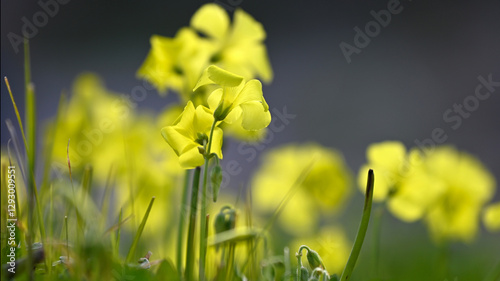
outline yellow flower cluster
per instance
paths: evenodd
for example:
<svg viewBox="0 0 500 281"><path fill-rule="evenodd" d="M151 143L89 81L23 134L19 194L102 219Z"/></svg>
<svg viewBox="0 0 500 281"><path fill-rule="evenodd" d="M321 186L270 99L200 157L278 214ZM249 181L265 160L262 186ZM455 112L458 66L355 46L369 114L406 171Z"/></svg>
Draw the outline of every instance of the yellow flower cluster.
<svg viewBox="0 0 500 281"><path fill-rule="evenodd" d="M262 86L258 80L254 79L247 82L244 77L232 73L211 64L203 73L194 89L211 85L212 91L208 98L209 108L202 105L195 106L189 101L180 117L173 124L162 129L162 135L178 156L182 167L189 169L202 165L205 158L215 153L220 160L222 156L221 148L223 131L218 127L222 122L241 127L248 131L257 131L266 128L271 120L269 108L263 97Z"/></svg>
<svg viewBox="0 0 500 281"><path fill-rule="evenodd" d="M321 216L335 213L346 202L351 190L351 174L342 157L337 151L313 143L301 145L292 144L277 148L267 153L263 159L263 164L258 170L252 181L253 199L255 208L263 213L272 213L277 208L279 203L292 188L294 193L283 209L278 219L285 230L296 235L304 235L314 233L317 229ZM305 178L301 179L304 174Z"/></svg>
<svg viewBox="0 0 500 281"><path fill-rule="evenodd" d="M163 128L162 135L178 156L182 166L187 169L203 165L204 159L213 153L222 158L221 148L223 131L240 139L254 140L264 136L265 130L271 119L269 108L263 97L261 82L253 78L258 77L267 82L271 81L272 73L264 41L266 34L261 24L239 8L235 12L232 26L228 15L222 7L212 3L203 5L193 16L189 27L181 28L173 39L157 35L151 37L151 49L145 61L136 74L151 83L162 93L171 90L178 93L182 102L187 104L181 115L174 124Z"/></svg>
<svg viewBox="0 0 500 281"><path fill-rule="evenodd" d="M178 92L183 101L193 100L193 90L203 70L210 65L215 65L249 79L258 77L266 82L271 81L273 76L271 67L268 60L266 47L263 43L266 35L262 25L241 9L235 10L233 23L231 26L229 16L223 8L212 3L203 5L194 15L191 20L190 27L184 27L172 38L155 35L151 37L151 49L144 63L138 71L137 75L153 84L163 94L169 89ZM197 35L201 32L204 36Z"/></svg>
<svg viewBox="0 0 500 281"><path fill-rule="evenodd" d="M428 227L433 239L438 242L457 240L467 242L472 240L477 232L480 215L483 207L493 196L495 188L495 179L479 160L465 152L461 152L449 146L436 147L433 151L424 154L416 148L408 152L402 143L392 141L373 144L367 148L368 163L363 166L360 170L358 179L360 188L364 188L364 179L367 169L372 168L377 172L377 179L374 197L375 201L386 201L388 208L395 216L404 221L411 222L422 219Z"/></svg>

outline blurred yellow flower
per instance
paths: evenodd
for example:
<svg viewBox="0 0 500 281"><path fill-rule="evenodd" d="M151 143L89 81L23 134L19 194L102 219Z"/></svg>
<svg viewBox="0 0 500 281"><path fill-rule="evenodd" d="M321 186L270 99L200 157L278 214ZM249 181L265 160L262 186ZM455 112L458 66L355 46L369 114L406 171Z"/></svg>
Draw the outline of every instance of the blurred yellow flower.
<svg viewBox="0 0 500 281"><path fill-rule="evenodd" d="M437 198L435 203L430 205L426 216L425 221L429 228L433 238L438 241L445 240L460 240L466 242L472 241L478 229L480 212L482 208L493 196L495 185L495 180L481 162L471 155L458 151L451 147L438 147L434 152L427 154L424 164L427 168L427 172L433 176L433 181L440 183L444 188L442 195Z"/></svg>
<svg viewBox="0 0 500 281"><path fill-rule="evenodd" d="M367 155L369 163L361 168L359 176L359 186L364 186L361 179L366 169L373 168L378 177L375 190L379 189L378 200L386 200L388 208L393 215L406 222L411 222L422 219L428 227L432 237L436 242L457 240L467 242L474 238L478 228L480 212L483 207L493 196L495 185L495 179L477 158L448 146L436 147L431 153L424 153L414 147L407 155L404 146L398 142L384 142L369 146ZM377 190L373 196L377 195Z"/></svg>
<svg viewBox="0 0 500 281"><path fill-rule="evenodd" d="M79 179L84 167L88 164L93 167L93 187L104 186L112 170L111 186L115 188L114 195L116 210L122 208L124 218L132 214L137 224L143 216L152 197L157 196L144 233L148 245L157 247L163 243L167 228L165 224L173 214L171 198L174 187L178 186L183 172L175 154L165 144L157 130L166 124L172 124L181 111L175 107L168 109L158 118L152 114L136 112L134 106L121 94L112 92L106 88L100 78L94 74L87 73L78 76L74 83L71 96L67 102L63 103L59 120L50 121L45 136L46 147L53 146L52 160L60 172L67 174L68 170L66 155L66 147L70 138L70 156L73 175L73 179ZM138 227L130 222L123 226L135 231Z"/></svg>
<svg viewBox="0 0 500 281"><path fill-rule="evenodd" d="M94 167L94 177L104 182L111 166L116 163L118 157L123 157L124 152L123 139L125 128L132 119L132 110L117 93L113 93L105 88L102 81L94 74L86 73L77 77L73 85L72 95L68 102L62 105L58 123L49 122L45 137L45 142L53 147L52 155L61 172L67 172L67 150L68 140L71 139L69 151L73 172L79 173L87 163ZM117 144L116 140L121 140Z"/></svg>
<svg viewBox="0 0 500 281"><path fill-rule="evenodd" d="M376 187L374 190L373 201L384 201L394 189L399 180L404 169L406 158L406 148L402 143L395 141L387 141L384 142L372 144L368 147L366 155L367 157L368 163L362 166L358 174L358 187L364 192L366 185L366 176L369 169L373 169L376 173Z"/></svg>
<svg viewBox="0 0 500 281"><path fill-rule="evenodd" d="M500 202L492 204L485 209L483 213L483 220L485 225L488 230L492 232L496 232L500 230Z"/></svg>
<svg viewBox="0 0 500 281"><path fill-rule="evenodd" d="M312 233L317 229L321 214L332 214L347 201L351 186L351 174L342 157L337 151L312 143L300 145L292 144L273 149L263 157L263 164L256 173L252 181L254 207L258 210L265 213L273 212L300 176L310 168L309 173L296 189L295 193L284 208L278 219L286 231L298 235Z"/></svg>
<svg viewBox="0 0 500 281"><path fill-rule="evenodd" d="M215 85L220 86L212 92L208 98L208 103L217 121L223 121L230 124L240 124L243 129L251 131L260 130L268 126L271 121L271 115L267 104L263 96L262 85L258 80L254 79L247 82L243 77L232 73L211 64L203 73L199 81L195 87L195 90L200 87L207 85Z"/></svg>
<svg viewBox="0 0 500 281"><path fill-rule="evenodd" d="M179 162L183 168L188 169L203 165L204 161L204 157L199 148L207 145L212 127L214 123L214 118L213 114L210 110L203 106L194 107L193 103L189 101L184 109L183 113L178 118L173 125L164 127L161 131L163 137L176 153L179 158ZM223 132L220 128L214 126L212 144L210 153L216 153L220 160L222 158L222 153L221 149Z"/></svg>
<svg viewBox="0 0 500 281"><path fill-rule="evenodd" d="M155 35L151 36L151 49L143 64L137 72L137 76L146 80L154 85L161 94L165 94L168 89L174 90L181 94L181 97L184 102L191 98L192 89L198 80L200 74L207 64L207 61L210 55L207 43L199 38L194 30L187 28L183 28L178 31L175 38L171 38Z"/></svg>
<svg viewBox="0 0 500 281"><path fill-rule="evenodd" d="M267 50L263 42L266 36L266 34L261 24L241 9L237 9L234 13L234 21L232 27L230 25L230 20L228 15L224 9L218 5L211 3L202 6L193 16L190 23L191 27L208 36L208 42L210 42L212 54L209 64L215 64L225 69L243 76L249 79L258 77L266 82L271 82L273 74L267 54Z"/></svg>
<svg viewBox="0 0 500 281"><path fill-rule="evenodd" d="M291 247L290 250L291 260L295 260L295 254L301 245L306 245L310 248L318 253L321 257L322 261L330 275L336 274L340 276L349 256L351 249L351 243L348 239L343 229L339 227L329 226L321 229L319 231L308 237L295 239L290 243ZM303 264L308 262L303 258Z"/></svg>

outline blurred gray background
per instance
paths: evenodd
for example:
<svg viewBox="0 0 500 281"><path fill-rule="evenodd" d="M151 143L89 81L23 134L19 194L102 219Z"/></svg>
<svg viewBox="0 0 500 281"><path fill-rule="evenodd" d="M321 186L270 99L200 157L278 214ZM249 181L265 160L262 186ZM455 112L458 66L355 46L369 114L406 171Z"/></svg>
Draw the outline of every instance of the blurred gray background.
<svg viewBox="0 0 500 281"><path fill-rule="evenodd" d="M352 54L349 64L338 45L342 42L355 46L356 27L362 29L374 19L370 11L385 10L391 1L277 1L221 0L231 10L236 6L243 8L264 25L268 36L266 43L275 75L274 81L263 90L270 107L282 111L286 105L287 112L296 116L281 132L277 132L256 150L257 154L284 143L314 141L341 151L354 174L365 160L365 149L370 143L388 140L400 140L409 147L415 145L415 141L431 138L433 129L440 128L447 134L446 143L471 153L481 159L500 181L500 87L495 88L490 97L479 104L455 131L451 126L456 122L445 122L443 114L466 99L470 101L479 83L478 76L487 78L491 73L493 81L500 81L500 2L496 0L480 1L400 1L400 13L392 15L390 22L357 54ZM143 83L134 76L150 48L149 39L153 33L172 37L180 27L188 25L191 16L205 1L65 0L67 4L59 5L59 11L40 28L31 42L32 77L37 89L38 119L43 121L54 115L61 90L70 90L73 79L84 70L100 74L110 89L127 94ZM424 268L432 268L436 252L427 237L423 224L406 225L386 215L391 224L383 228L381 249L399 249L395 251L384 251L384 258L391 271L399 270L400 280L408 280L408 266L420 264ZM8 38L9 33L21 34L24 17L32 23L35 14L42 10L37 1L1 0L1 75L9 77L19 107L24 108L22 52L16 53ZM453 258L462 260L458 272L475 274L479 267L488 269L498 250L496 235L483 234L473 247L465 249L463 244L455 245L453 252L462 254ZM229 186L236 187L247 183L260 161L258 157L247 162L249 155L238 153L238 142L227 142L223 165L235 160L241 167L242 172L230 178ZM351 238L355 236L363 197L358 193L341 218ZM4 84L1 88L1 142L4 146L9 138L4 120L16 118ZM149 91L146 100L139 103L139 108L159 110L177 99L174 94L162 99L155 91ZM366 255L360 258L361 266L370 264ZM418 275L414 280L431 280ZM410 255L412 263L406 261Z"/></svg>
<svg viewBox="0 0 500 281"><path fill-rule="evenodd" d="M283 143L313 141L341 150L354 173L365 160L365 148L371 143L386 140L401 140L408 146L414 146L415 141L430 138L433 128L442 128L448 136L447 143L478 156L500 180L500 86L487 99L480 102L478 108L455 130L442 118L445 112L474 93L480 75L486 78L491 74L494 81L500 81L500 1L400 1L399 14L393 14L388 25L382 28L358 54L352 54L349 64L338 45L343 42L354 46L355 26L364 30L367 23L374 20L370 12L385 9L390 1L280 1L220 0L231 10L236 6L243 8L264 25L268 36L266 42L275 75L274 81L263 89L270 108L284 109L296 116L284 130L275 134L263 147L267 149ZM59 11L42 26L31 41L32 76L37 90L39 120L45 120L55 114L60 91L70 89L73 79L83 71L97 72L105 80L108 88L129 94L134 87L142 84L134 75L150 48L149 39L153 33L172 37L180 27L188 25L191 16L205 1L96 1L66 0L67 4L59 4ZM8 38L9 33L20 35L24 17L33 23L33 16L43 8L35 1L1 0L1 75L9 77L19 107L23 109L23 52L16 53ZM259 161L247 161L248 155L240 155L237 142L230 142L224 159L237 160L244 172L231 178L231 186L246 182ZM4 84L1 88L1 141L4 146L9 138L5 124L6 118L16 119ZM175 94L162 99L153 91L149 91L146 100L138 104L141 109L159 109L176 100Z"/></svg>

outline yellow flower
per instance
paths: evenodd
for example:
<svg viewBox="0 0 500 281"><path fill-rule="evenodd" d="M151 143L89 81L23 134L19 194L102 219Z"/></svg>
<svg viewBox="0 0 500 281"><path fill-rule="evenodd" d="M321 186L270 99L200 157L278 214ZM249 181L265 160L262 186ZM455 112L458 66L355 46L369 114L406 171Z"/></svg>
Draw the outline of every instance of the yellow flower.
<svg viewBox="0 0 500 281"><path fill-rule="evenodd" d="M479 160L472 156L463 152L459 152L451 147L438 147L434 152L427 155L424 164L427 168L427 172L433 176L433 180L444 186L444 191L428 209L425 221L429 228L433 238L438 241L447 240L460 240L466 242L472 241L478 229L480 212L483 206L492 198L495 186L495 179L483 165Z"/></svg>
<svg viewBox="0 0 500 281"><path fill-rule="evenodd" d="M486 208L483 214L483 221L487 229L492 232L496 232L500 230L500 202L498 203L492 204Z"/></svg>
<svg viewBox="0 0 500 281"><path fill-rule="evenodd" d="M137 72L137 76L146 80L154 85L162 95L169 89L176 91L181 94L181 98L186 102L191 96L191 91L198 79L202 71L207 66L207 61L210 55L207 43L199 38L193 29L187 28L180 29L175 38L171 38L155 35L151 36L151 49L143 64Z"/></svg>
<svg viewBox="0 0 500 281"><path fill-rule="evenodd" d="M343 229L339 227L333 227L329 226L321 229L317 232L310 236L305 238L298 238L292 241L290 250L291 260L295 260L295 254L301 245L306 245L316 252L320 255L325 266L330 275L336 274L340 276L350 254L351 243L348 239ZM303 257L303 264L308 262Z"/></svg>
<svg viewBox="0 0 500 281"><path fill-rule="evenodd" d="M208 143L211 130L214 120L213 114L210 110L203 106L194 107L193 103L189 101L184 109L183 113L179 117L172 126L166 126L161 131L162 135L178 156L181 166L188 170L204 164L204 156L200 152L199 147L204 147ZM212 144L210 153L216 153L219 159L223 159L221 149L223 132L219 127L214 127Z"/></svg>
<svg viewBox="0 0 500 281"><path fill-rule="evenodd" d="M252 182L254 207L260 211L266 213L273 212L299 177L310 168L308 175L295 189L295 193L284 208L278 219L283 228L287 231L297 235L314 232L318 225L321 214L332 214L344 204L350 192L351 182L351 174L344 162L342 156L334 150L314 144L297 145L293 144L277 148L266 154L263 159L263 164L256 173Z"/></svg>
<svg viewBox="0 0 500 281"><path fill-rule="evenodd" d="M45 140L48 145L52 144L53 150L53 159L61 172L67 172L66 148L69 139L71 139L69 151L73 173L81 172L86 164L91 164L94 169L94 177L104 182L110 168L117 160L117 155L124 156L124 146L116 143L117 138L122 145L125 128L133 119L133 111L122 99L119 95L106 89L102 81L94 74L87 73L78 76L73 85L71 99L62 105L58 123L49 122L48 129L45 135Z"/></svg>
<svg viewBox="0 0 500 281"><path fill-rule="evenodd" d="M386 199L395 187L401 177L401 174L404 169L406 158L406 148L402 143L395 141L385 141L387 142L376 143L369 146L367 150L367 157L368 163L362 166L358 174L358 185L361 190L364 191L366 187L366 176L369 169L373 169L376 173L376 187L374 190L373 201L382 201Z"/></svg>
<svg viewBox="0 0 500 281"><path fill-rule="evenodd" d="M429 172L428 167L424 165L425 157L418 149L412 149L407 157L405 172L398 175L398 181L391 196L388 199L387 207L393 215L406 222L413 222L422 218L426 213L430 205L432 205L438 197L442 195L446 187L439 181L435 181L433 174Z"/></svg>
<svg viewBox="0 0 500 281"><path fill-rule="evenodd" d="M211 44L212 56L209 63L218 65L225 69L243 76L247 78L253 78L258 77L267 83L272 80L273 73L268 59L266 47L263 43L266 35L262 25L241 9L237 9L234 14L234 22L232 27L230 27L230 20L228 15L222 7L212 3L203 5L194 15L191 20L191 27L207 35Z"/></svg>
<svg viewBox="0 0 500 281"><path fill-rule="evenodd" d="M397 142L385 142L369 146L368 153L369 163L361 169L359 177L360 185L362 176L367 168L373 168L377 176L376 189L380 189L377 200L387 200L387 205L392 214L404 221L411 222L421 219L426 223L433 238L436 242L458 240L467 242L473 239L477 230L481 208L492 198L496 181L479 160L472 156L448 146L438 147L431 153L423 153L416 148L412 149L407 155L403 145Z"/></svg>
<svg viewBox="0 0 500 281"><path fill-rule="evenodd" d="M230 124L240 124L246 130L253 131L262 129L268 126L271 120L269 108L263 96L262 85L258 80L254 79L246 82L244 78L213 65L206 68L194 90L206 85L218 85L219 87L214 90L208 98L208 103L217 121L223 121Z"/></svg>
<svg viewBox="0 0 500 281"><path fill-rule="evenodd" d="M261 141L265 138L268 130L268 128L264 128L259 130L245 130L242 126L235 123L231 124L224 122L221 126L224 132L225 136L229 136L237 140L244 142L253 143Z"/></svg>

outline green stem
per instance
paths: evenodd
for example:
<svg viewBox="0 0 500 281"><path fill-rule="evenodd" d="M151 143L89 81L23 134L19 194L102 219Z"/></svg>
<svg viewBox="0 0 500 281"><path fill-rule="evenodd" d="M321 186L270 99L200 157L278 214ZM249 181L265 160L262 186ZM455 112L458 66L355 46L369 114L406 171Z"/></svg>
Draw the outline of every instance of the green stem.
<svg viewBox="0 0 500 281"><path fill-rule="evenodd" d="M25 115L27 150L26 149L27 159L27 183L29 192L28 205L29 203L28 222L28 227L29 239L27 243L29 260L28 264L29 276L29 280L34 280L32 268L33 257L31 249L34 237L33 221L33 217L35 189L34 185L35 151L35 100L33 87L31 83L31 77L29 53L29 46L28 41L25 37L24 44L24 65L25 87Z"/></svg>
<svg viewBox="0 0 500 281"><path fill-rule="evenodd" d="M341 276L340 281L345 281L350 279L361 249L366 233L370 217L373 196L374 182L374 175L373 170L370 169L368 173L367 188L366 186L365 200L361 222L359 226L357 235L347 263Z"/></svg>
<svg viewBox="0 0 500 281"><path fill-rule="evenodd" d="M188 198L189 190L189 184L190 174L189 170L186 170L185 174L183 191L182 196L182 204L179 221L178 235L177 252L177 268L179 276L182 276L182 256L183 238L185 223L185 217L186 215L184 207L188 206L188 202L189 196Z"/></svg>
<svg viewBox="0 0 500 281"><path fill-rule="evenodd" d="M213 134L217 121L215 117L211 127L209 140L208 141L208 149L206 150L204 167L203 178L202 194L201 203L201 218L204 218L207 214L207 182L208 174L209 162L211 155L211 150ZM201 219L200 222L200 252L199 275L199 281L205 281L205 266L207 243L207 225L205 220Z"/></svg>
<svg viewBox="0 0 500 281"><path fill-rule="evenodd" d="M385 207L385 203L384 205L381 205L376 209L374 219L372 233L372 257L373 273L374 277L378 278L379 276L379 270L380 248L380 241L381 227L381 223Z"/></svg>
<svg viewBox="0 0 500 281"><path fill-rule="evenodd" d="M193 180L192 180L191 203L188 231L186 261L185 276L185 280L189 281L193 280L194 250L194 242L195 228L197 212L197 208L199 188L199 181L200 177L201 169L200 167L196 167L194 171Z"/></svg>
<svg viewBox="0 0 500 281"><path fill-rule="evenodd" d="M301 271L302 263L301 258L302 256L300 250L297 254L296 252L297 263L296 280L298 281L302 281L301 278Z"/></svg>

